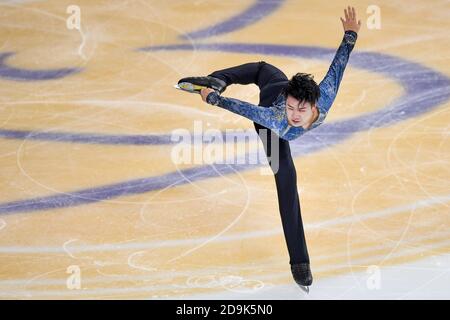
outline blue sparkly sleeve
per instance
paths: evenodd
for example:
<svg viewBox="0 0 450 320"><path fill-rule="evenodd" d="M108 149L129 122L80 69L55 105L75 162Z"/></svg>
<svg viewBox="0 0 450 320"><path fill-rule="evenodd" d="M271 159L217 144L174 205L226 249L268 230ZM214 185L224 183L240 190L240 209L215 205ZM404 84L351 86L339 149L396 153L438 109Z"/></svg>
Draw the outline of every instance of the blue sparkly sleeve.
<svg viewBox="0 0 450 320"><path fill-rule="evenodd" d="M207 99L207 103L210 104L215 105L247 118L248 119L259 124L275 131L279 131L279 119L276 115L275 109L271 107L265 107L259 106L233 98L222 97L215 91L208 94Z"/></svg>
<svg viewBox="0 0 450 320"><path fill-rule="evenodd" d="M320 114L318 119L312 125L311 129L321 124L324 120L335 99L347 64L349 59L350 54L353 49L357 39L357 33L353 31L346 31L342 41L337 51L326 75L319 85L320 93L320 97L317 103Z"/></svg>

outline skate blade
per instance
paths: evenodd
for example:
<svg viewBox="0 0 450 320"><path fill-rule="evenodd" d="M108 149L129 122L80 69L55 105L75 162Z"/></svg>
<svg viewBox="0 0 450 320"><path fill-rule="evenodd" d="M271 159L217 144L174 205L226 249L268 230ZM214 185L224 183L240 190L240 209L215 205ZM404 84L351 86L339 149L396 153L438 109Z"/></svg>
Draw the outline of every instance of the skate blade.
<svg viewBox="0 0 450 320"><path fill-rule="evenodd" d="M309 294L309 288L310 287L306 286L299 285L300 289L306 293L307 294Z"/></svg>
<svg viewBox="0 0 450 320"><path fill-rule="evenodd" d="M196 93L200 94L201 89L205 88L207 87L192 84L192 83L185 82L181 82L181 83L174 85L175 88L180 90L192 93Z"/></svg>

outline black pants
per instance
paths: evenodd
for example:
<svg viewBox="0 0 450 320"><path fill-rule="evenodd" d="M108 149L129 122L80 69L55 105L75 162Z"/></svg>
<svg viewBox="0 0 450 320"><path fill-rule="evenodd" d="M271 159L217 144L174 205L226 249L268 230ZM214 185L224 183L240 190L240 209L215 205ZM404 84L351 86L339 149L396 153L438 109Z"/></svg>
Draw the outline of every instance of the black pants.
<svg viewBox="0 0 450 320"><path fill-rule="evenodd" d="M301 215L299 198L297 188L297 180L296 171L291 154L290 149L289 142L280 138L273 132L261 125L254 123L255 129L259 135L261 129L265 129L269 134L268 139L260 139L263 143L269 164L271 164L272 150L278 149L278 166L277 170L273 170L277 189L279 207L285 238L287 245L291 264L305 262L309 263L309 259ZM270 106L288 83L288 79L282 71L275 67L263 61L259 62L249 63L213 72L209 75L218 78L224 81L229 85L234 84L256 84L260 90L259 106ZM274 138L278 144L279 148L272 148L272 138Z"/></svg>

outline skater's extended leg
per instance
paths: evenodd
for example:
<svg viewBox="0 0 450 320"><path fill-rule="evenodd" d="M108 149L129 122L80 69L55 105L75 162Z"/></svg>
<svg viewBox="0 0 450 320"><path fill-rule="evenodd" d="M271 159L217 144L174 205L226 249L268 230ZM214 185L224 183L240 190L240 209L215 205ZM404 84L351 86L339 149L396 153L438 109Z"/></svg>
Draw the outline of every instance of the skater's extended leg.
<svg viewBox="0 0 450 320"><path fill-rule="evenodd" d="M285 74L280 70L274 66L261 60L260 62L252 62L216 71L210 74L210 76L223 80L227 85L236 84L240 84L244 85L249 84L256 84L260 90L260 105L269 105L275 99L279 92L276 88L272 88L272 84L287 82L288 80Z"/></svg>

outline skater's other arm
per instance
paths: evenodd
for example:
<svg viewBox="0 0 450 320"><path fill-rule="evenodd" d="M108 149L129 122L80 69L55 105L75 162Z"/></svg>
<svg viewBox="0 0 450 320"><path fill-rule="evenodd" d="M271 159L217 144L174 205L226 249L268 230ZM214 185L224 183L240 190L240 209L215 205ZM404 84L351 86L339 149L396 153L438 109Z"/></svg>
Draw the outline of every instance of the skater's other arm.
<svg viewBox="0 0 450 320"><path fill-rule="evenodd" d="M275 113L274 108L257 106L247 102L232 98L224 97L220 96L217 92L212 89L208 88L203 88L201 92L202 99L209 104L215 105L232 112L245 117L252 121L271 129L276 129L274 126Z"/></svg>
<svg viewBox="0 0 450 320"><path fill-rule="evenodd" d="M356 10L352 7L347 7L349 8L344 10L345 18L346 19L340 18L345 32L343 38L326 75L319 85L320 91L320 97L318 101L318 107L320 114L319 119L312 125L315 127L322 123L326 115L333 103L337 94L350 54L354 47L357 38L357 34L361 25L361 21L356 19Z"/></svg>

